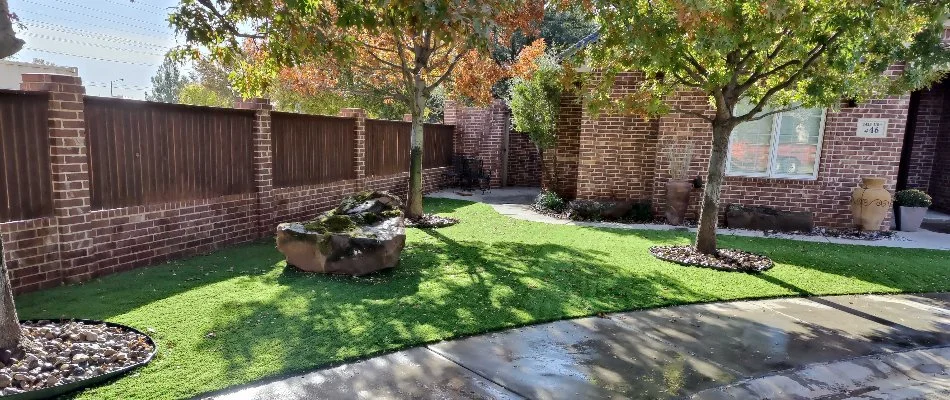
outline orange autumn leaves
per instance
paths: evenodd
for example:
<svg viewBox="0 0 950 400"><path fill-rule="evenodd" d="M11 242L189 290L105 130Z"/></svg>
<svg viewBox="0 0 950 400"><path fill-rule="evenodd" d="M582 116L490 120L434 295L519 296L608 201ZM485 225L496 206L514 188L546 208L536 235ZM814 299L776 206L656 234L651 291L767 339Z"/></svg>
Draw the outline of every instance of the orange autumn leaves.
<svg viewBox="0 0 950 400"><path fill-rule="evenodd" d="M280 84L304 95L311 95L329 91L338 93L342 91L340 79L346 73L352 74L352 79L361 85L375 88L380 91L394 90L405 91L409 89L401 86L405 82L398 50L381 42L378 38L365 45L366 50L373 50L372 54L361 50L350 65L342 66L330 60L306 63L300 66L281 69L278 74ZM524 48L514 62L507 64L500 64L491 58L476 50L468 50L461 54L445 51L434 54L432 63L428 71L422 71L433 81L443 74L456 56L460 58L446 81L446 88L449 95L457 99L466 99L476 104L489 104L492 100L492 88L495 83L505 78L520 77L527 78L534 72L537 58L544 54L546 47L544 41L539 39Z"/></svg>

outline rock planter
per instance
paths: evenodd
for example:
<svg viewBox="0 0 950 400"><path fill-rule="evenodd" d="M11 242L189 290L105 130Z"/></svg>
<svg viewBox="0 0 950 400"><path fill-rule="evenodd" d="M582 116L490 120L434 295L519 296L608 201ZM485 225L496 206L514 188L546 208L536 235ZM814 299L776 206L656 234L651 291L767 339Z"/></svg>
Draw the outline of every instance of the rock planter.
<svg viewBox="0 0 950 400"><path fill-rule="evenodd" d="M397 266L401 252L405 244L405 225L401 200L385 192L364 192L344 199L339 207L308 222L283 223L277 226L277 249L286 256L287 264L304 271L330 274L363 275Z"/></svg>
<svg viewBox="0 0 950 400"><path fill-rule="evenodd" d="M772 208L759 206L750 207L737 204L729 204L726 210L726 223L728 228L783 232L811 232L814 228L814 217L812 212L798 212L784 211Z"/></svg>
<svg viewBox="0 0 950 400"><path fill-rule="evenodd" d="M27 349L19 355L7 351L0 352L0 394L2 398L19 400L52 398L80 389L94 386L113 379L150 362L157 350L153 341L146 335L130 327L107 322L83 320L26 320L21 322Z"/></svg>
<svg viewBox="0 0 950 400"><path fill-rule="evenodd" d="M650 248L650 253L656 258L686 266L700 267L732 272L760 273L771 268L775 265L772 260L765 256L736 249L719 249L716 255L709 255L698 252L693 246L655 246Z"/></svg>

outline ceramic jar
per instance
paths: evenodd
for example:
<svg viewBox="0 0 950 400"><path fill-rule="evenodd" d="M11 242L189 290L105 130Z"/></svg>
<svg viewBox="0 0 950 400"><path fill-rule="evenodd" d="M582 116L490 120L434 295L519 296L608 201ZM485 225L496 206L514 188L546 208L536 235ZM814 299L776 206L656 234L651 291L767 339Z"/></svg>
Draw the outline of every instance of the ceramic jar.
<svg viewBox="0 0 950 400"><path fill-rule="evenodd" d="M864 177L861 184L852 191L851 208L854 226L862 230L875 231L881 229L881 225L888 212L892 207L892 198L891 193L884 189L885 179L876 177Z"/></svg>

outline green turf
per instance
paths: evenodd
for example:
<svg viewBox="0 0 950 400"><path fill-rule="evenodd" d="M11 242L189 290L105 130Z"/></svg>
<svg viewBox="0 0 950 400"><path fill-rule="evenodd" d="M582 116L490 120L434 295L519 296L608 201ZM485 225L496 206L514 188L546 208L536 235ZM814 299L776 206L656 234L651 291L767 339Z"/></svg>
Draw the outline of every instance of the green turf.
<svg viewBox="0 0 950 400"><path fill-rule="evenodd" d="M19 296L17 303L21 318L64 317L103 319L153 331L161 350L154 362L132 375L80 394L81 398L131 399L187 397L270 376L309 369L432 341L532 323L607 312L694 302L793 295L950 290L950 252L823 244L773 239L721 237L721 245L769 254L778 265L767 273L756 275L683 267L654 259L647 250L651 245L689 243L687 233L599 229L525 222L499 215L487 205L428 198L427 209L460 218L460 225L435 231L411 230L400 268L369 277L353 278L312 275L287 270L271 242L240 246L194 258L105 277L83 285L70 286Z"/></svg>

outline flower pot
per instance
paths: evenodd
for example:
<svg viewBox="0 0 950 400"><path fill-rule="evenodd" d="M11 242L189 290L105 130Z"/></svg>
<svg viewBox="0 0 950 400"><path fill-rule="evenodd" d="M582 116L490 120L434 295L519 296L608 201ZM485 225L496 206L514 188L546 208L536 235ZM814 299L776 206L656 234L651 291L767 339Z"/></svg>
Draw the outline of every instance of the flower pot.
<svg viewBox="0 0 950 400"><path fill-rule="evenodd" d="M668 223L674 225L681 225L684 221L689 204L690 193L693 187L693 183L689 181L668 181L666 184L666 199L665 216Z"/></svg>
<svg viewBox="0 0 950 400"><path fill-rule="evenodd" d="M925 216L928 209L928 207L912 207L900 206L900 224L899 228L901 231L912 232L918 231Z"/></svg>
<svg viewBox="0 0 950 400"><path fill-rule="evenodd" d="M852 191L851 208L854 226L862 230L874 231L879 230L888 210L892 204L892 199L891 194L884 188L885 178L864 177L861 184Z"/></svg>

